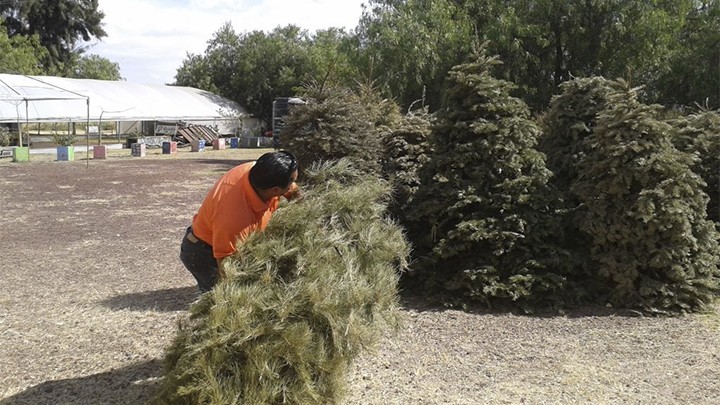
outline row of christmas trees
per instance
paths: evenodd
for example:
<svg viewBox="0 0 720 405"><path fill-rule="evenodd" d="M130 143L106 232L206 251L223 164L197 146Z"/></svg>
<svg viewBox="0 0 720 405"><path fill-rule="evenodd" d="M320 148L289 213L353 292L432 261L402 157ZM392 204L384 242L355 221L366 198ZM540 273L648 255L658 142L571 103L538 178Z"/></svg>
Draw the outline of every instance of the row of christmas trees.
<svg viewBox="0 0 720 405"><path fill-rule="evenodd" d="M379 99L371 92L313 88L304 95L312 101L293 112L282 135L287 148L298 155L302 164L351 157L359 170L393 180L395 191L390 211L404 228L413 247L412 270L404 278L454 305L478 301L494 306L509 306L530 311L538 308L596 304L635 308L663 314L705 310L719 289L718 205L720 161L720 115L708 111L672 118L662 106L641 104L636 90L623 81L596 77L565 82L545 115L534 118L524 101L511 96L513 84L493 77L493 70L502 62L478 50L472 62L452 68L444 106L432 115L419 111L402 116L393 102Z"/></svg>
<svg viewBox="0 0 720 405"><path fill-rule="evenodd" d="M568 81L543 118L535 120L524 102L511 96L512 84L492 77L492 69L500 62L479 52L475 61L453 68L445 105L438 112L401 115L393 102L377 99L374 93L312 87L305 95L311 102L293 111L281 136L303 164L304 198L279 209L264 232L251 234L225 266L227 277L194 305L165 356L165 376L152 404L296 403L321 404L342 402L348 367L362 351L372 347L387 326L398 326L397 282L410 254L404 233L412 244L412 270L404 278L449 303L461 305L475 301L527 310L594 304L631 307L657 313L679 313L702 310L712 302L718 290L720 251L716 226L720 137L720 115L710 112L668 120L661 107L642 104L627 83L596 78ZM710 189L714 195L708 208Z"/></svg>

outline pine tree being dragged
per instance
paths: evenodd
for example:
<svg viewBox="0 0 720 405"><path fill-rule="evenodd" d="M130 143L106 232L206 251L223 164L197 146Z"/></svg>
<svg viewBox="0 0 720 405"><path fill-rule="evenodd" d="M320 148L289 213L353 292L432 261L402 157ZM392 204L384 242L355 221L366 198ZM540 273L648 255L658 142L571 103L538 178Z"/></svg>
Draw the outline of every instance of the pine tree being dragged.
<svg viewBox="0 0 720 405"><path fill-rule="evenodd" d="M254 234L241 245L226 270L228 277L192 306L190 319L182 323L173 344L166 351L164 382L153 402L160 404L328 404L341 402L348 367L360 352L373 347L385 326L397 326L397 285L399 273L405 266L409 250L400 228L385 218L389 189L388 184L371 176L362 175L344 159L335 164L327 163L305 171L304 198L279 208L264 232Z"/></svg>

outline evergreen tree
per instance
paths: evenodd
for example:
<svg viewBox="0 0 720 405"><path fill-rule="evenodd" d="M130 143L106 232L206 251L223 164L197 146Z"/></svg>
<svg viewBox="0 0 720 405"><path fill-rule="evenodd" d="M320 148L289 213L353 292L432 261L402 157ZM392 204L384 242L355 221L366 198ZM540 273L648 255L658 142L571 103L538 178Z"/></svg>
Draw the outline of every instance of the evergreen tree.
<svg viewBox="0 0 720 405"><path fill-rule="evenodd" d="M575 278L584 280L578 293L587 294L591 300L605 289L604 284L597 274L595 265L591 259L590 250L592 237L579 229L577 218L587 208L572 191L572 186L579 180L578 163L589 151L584 149L586 145L583 141L592 135L597 125L598 115L608 107L608 97L612 92L622 88L622 83L615 81L611 81L601 77L578 78L559 85L561 93L553 98L548 113L542 117L543 135L538 148L547 155L547 167L554 173L550 181L562 197L562 208L558 213L564 228L562 244L566 249L572 252L569 265L575 269Z"/></svg>
<svg viewBox="0 0 720 405"><path fill-rule="evenodd" d="M378 130L375 125L378 118L366 105L361 97L349 89L336 87L328 88L318 85L306 87L302 96L308 103L293 108L291 112L285 119L285 125L280 135L285 148L295 154L300 162L306 167L316 162L335 160L349 158L359 170L379 175L382 147Z"/></svg>
<svg viewBox="0 0 720 405"><path fill-rule="evenodd" d="M160 404L341 404L349 366L363 352L372 348L389 326L397 327L399 321L397 285L399 274L406 267L409 250L400 228L384 217L389 190L387 182L358 171L346 160L307 168L304 198L281 207L272 218L264 232L252 234L224 264L227 277L191 307L191 318L182 323L173 344L168 348L165 359L166 375L153 403Z"/></svg>
<svg viewBox="0 0 720 405"><path fill-rule="evenodd" d="M707 196L702 190L702 179L690 169L693 157L676 149L671 142L671 126L659 119L659 106L648 106L638 102L636 90L625 87L608 95L607 109L600 113L595 131L583 141L582 149L587 153L578 162L578 180L571 188L587 209L579 217L579 227L592 238L591 254L601 276L606 277L610 286L608 301L616 306L641 308L648 311L669 313L702 310L714 299L718 286L720 252L717 233L711 221L705 219Z"/></svg>
<svg viewBox="0 0 720 405"><path fill-rule="evenodd" d="M693 169L698 173L706 184L704 188L710 199L707 208L707 217L715 222L720 230L720 113L713 111L704 111L674 121L673 124L677 132L673 139L679 149L692 154L698 159Z"/></svg>
<svg viewBox="0 0 720 405"><path fill-rule="evenodd" d="M383 162L383 172L393 184L393 200L389 208L394 217L398 219L400 223L406 227L411 224L407 221L406 215L413 202L413 198L420 184L419 174L421 169L428 162L430 150L429 140L432 128L432 116L424 109L419 112L412 112L403 117L401 121L394 130L388 130L383 137L383 143L385 147Z"/></svg>
<svg viewBox="0 0 720 405"><path fill-rule="evenodd" d="M562 83L560 87L561 93L553 98L548 112L542 120L544 134L539 144L539 149L547 155L547 166L553 173L552 182L559 190L568 190L572 183L576 181L578 176L577 169L578 161L587 153L583 149L582 141L592 134L597 122L598 114L608 107L607 102L608 96L611 92L620 88L620 83L600 77L576 79Z"/></svg>
<svg viewBox="0 0 720 405"><path fill-rule="evenodd" d="M418 275L427 282L428 287L460 293L464 300L479 300L487 303L515 301L526 310L538 305L558 302L565 289L566 278L561 264L565 259L552 243L559 229L553 224L551 202L557 199L547 183L551 173L545 167L544 155L535 149L540 130L531 118L527 104L509 95L513 87L511 83L496 79L490 70L501 61L478 50L474 61L454 67L449 74L450 85L443 108L437 113L437 123L433 130L431 159L421 175L421 185L415 197L411 214L420 233L410 235L420 268Z"/></svg>
<svg viewBox="0 0 720 405"><path fill-rule="evenodd" d="M384 98L380 95L380 90L371 83L359 83L356 92L359 103L363 106L378 134L384 133L398 126L403 118L397 103L390 99Z"/></svg>

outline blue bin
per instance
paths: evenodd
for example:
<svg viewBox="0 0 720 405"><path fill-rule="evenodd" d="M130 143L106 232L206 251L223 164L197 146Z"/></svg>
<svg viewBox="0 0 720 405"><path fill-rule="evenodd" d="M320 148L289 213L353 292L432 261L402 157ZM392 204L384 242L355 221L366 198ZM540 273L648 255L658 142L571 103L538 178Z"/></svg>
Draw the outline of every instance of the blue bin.
<svg viewBox="0 0 720 405"><path fill-rule="evenodd" d="M235 137L231 137L233 138L230 138L230 148L239 148L239 138Z"/></svg>
<svg viewBox="0 0 720 405"><path fill-rule="evenodd" d="M205 147L205 140L200 139L202 140L195 140L191 142L191 152L199 152L204 151Z"/></svg>

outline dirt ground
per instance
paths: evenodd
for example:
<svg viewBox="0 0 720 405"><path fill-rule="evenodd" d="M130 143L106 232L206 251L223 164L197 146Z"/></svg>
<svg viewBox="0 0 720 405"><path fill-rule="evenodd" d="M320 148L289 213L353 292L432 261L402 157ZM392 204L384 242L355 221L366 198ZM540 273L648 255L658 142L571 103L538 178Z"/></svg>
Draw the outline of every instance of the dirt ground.
<svg viewBox="0 0 720 405"><path fill-rule="evenodd" d="M180 238L210 186L224 171L246 159L253 159L266 150L229 149L167 156L151 150L146 158L131 158L127 150L119 151L106 160L83 160L79 153L75 162L54 162L53 157L32 155L29 164L0 159L0 276L0 405L19 404L142 404L153 394L161 374L163 350L175 334L177 320L184 317L197 294L194 281L178 260ZM427 308L417 299L404 298L405 325L398 334L385 337L376 353L368 353L351 367L346 404L720 404L720 319L715 313L674 318L651 318L604 308L579 310L562 316L536 317Z"/></svg>

